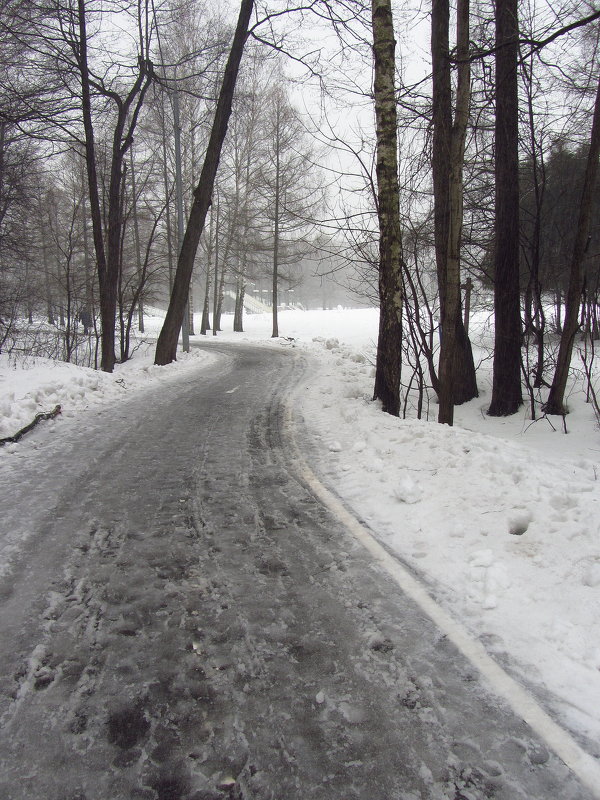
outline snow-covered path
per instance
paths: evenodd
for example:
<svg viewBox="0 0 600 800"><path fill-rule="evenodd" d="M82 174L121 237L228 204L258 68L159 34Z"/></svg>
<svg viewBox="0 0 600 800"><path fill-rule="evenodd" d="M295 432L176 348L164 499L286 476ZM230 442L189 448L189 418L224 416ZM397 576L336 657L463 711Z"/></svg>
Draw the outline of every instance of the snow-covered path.
<svg viewBox="0 0 600 800"><path fill-rule="evenodd" d="M130 800L213 800L229 798L248 800L442 800L588 798L590 794L502 703L487 694L474 670L297 478L292 455L282 434L284 397L301 372L302 362L290 351L221 345L212 348L214 364L176 380L161 392L81 416L63 437L44 429L36 430L37 449L0 467L1 546L10 566L0 579L0 796L9 800Z"/></svg>

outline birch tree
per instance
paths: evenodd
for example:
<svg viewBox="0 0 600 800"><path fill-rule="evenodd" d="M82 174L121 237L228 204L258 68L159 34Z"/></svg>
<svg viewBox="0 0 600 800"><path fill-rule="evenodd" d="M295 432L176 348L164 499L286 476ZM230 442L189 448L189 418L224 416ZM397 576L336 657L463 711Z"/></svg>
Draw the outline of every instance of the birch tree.
<svg viewBox="0 0 600 800"><path fill-rule="evenodd" d="M380 316L377 349L374 398L381 401L383 411L398 416L400 411L400 387L402 348L402 318L403 290L402 275L404 267L400 221L397 146L397 119L395 89L395 39L391 4L391 0L371 0L374 71L374 97L376 124L377 211L379 228L379 282Z"/></svg>

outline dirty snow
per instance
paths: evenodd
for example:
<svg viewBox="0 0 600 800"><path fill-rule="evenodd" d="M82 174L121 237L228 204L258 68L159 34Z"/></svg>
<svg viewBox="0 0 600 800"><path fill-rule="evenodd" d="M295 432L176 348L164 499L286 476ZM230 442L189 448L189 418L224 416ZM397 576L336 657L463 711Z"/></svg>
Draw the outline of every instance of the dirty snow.
<svg viewBox="0 0 600 800"><path fill-rule="evenodd" d="M497 660L547 704L561 722L589 743L595 756L600 734L600 504L600 436L592 412L575 389L569 399L573 411L567 419L569 434L544 419L531 424L527 409L508 419L491 419L484 414L490 398L489 361L478 372L480 397L457 410L455 428L437 425L433 399L429 408L431 422L385 416L371 400L377 312L370 310L323 312L285 311L280 316L280 330L287 339L271 340L269 316L247 316L245 334L222 333L215 340L262 341L266 347L289 347L306 356L311 367L295 394L296 407L310 431L306 443L318 473L372 530L380 541L421 577L434 597L470 630ZM151 344L111 376L81 368L39 360L16 365L0 359L0 437L11 435L41 412L62 404L62 418L41 424L61 429L80 410L95 404L113 404L153 385L157 387L200 361L213 362L209 351L196 351L166 368L153 367ZM0 449L0 459L9 459L35 443L27 439ZM148 320L150 329L158 329L160 319ZM200 338L210 345L216 338L210 336Z"/></svg>

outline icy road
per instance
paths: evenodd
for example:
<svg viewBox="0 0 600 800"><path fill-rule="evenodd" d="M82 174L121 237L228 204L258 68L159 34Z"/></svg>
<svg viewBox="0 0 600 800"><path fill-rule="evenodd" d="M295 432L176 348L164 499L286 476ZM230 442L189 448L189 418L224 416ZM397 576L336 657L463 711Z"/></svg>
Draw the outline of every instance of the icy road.
<svg viewBox="0 0 600 800"><path fill-rule="evenodd" d="M211 365L176 380L161 392L35 430L0 468L0 550L5 566L0 576L0 797L6 800L269 800L560 800L591 798L592 794L529 727L489 690L477 671L313 494L296 462L291 433L311 461L311 447L296 416L292 431L284 403L292 386L311 377L294 351L217 344Z"/></svg>

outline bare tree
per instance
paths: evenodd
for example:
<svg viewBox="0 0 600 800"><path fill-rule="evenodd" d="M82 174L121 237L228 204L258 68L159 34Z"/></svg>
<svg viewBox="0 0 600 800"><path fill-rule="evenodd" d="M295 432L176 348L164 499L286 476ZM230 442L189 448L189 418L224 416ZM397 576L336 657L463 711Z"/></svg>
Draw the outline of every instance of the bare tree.
<svg viewBox="0 0 600 800"><path fill-rule="evenodd" d="M211 200L222 147L226 135L237 77L245 43L248 35L250 18L254 4L253 0L242 0L237 24L224 74L210 137L199 182L194 194L194 198L179 255L171 297L165 320L158 339L155 357L155 364L164 365L176 360L177 342L185 311L195 256Z"/></svg>
<svg viewBox="0 0 600 800"><path fill-rule="evenodd" d="M495 168L496 191L494 281L495 334L492 397L488 413L492 416L505 416L515 413L523 402L521 383L521 341L522 335L520 310L519 259L519 172L518 149L518 0L496 0L496 61Z"/></svg>
<svg viewBox="0 0 600 800"><path fill-rule="evenodd" d="M463 167L470 99L469 22L469 0L459 0L457 11L457 39L456 58L458 66L455 118L452 123L449 41L449 6L447 0L434 0L432 11L433 111L434 130L432 167L434 183L434 210L436 258L440 299L441 347L439 366L439 422L452 424L454 404L469 400L478 395L472 351L461 313L461 282L460 253L463 219Z"/></svg>
<svg viewBox="0 0 600 800"><path fill-rule="evenodd" d="M133 140L133 135L147 90L152 79L153 71L148 52L148 41L142 30L143 19L139 19L140 31L138 66L134 82L123 96L91 74L88 56L88 39L85 0L78 0L78 19L79 37L72 40L74 54L81 78L83 124L85 133L85 151L93 235L99 281L101 322L102 326L101 367L105 372L112 372L115 364L115 326L118 284L120 265L120 244L123 224L122 207L123 174L125 158ZM95 135L92 110L92 89L112 102L116 109L112 138L107 205L107 221L105 230L102 217ZM145 2L145 15L149 15L149 4Z"/></svg>
<svg viewBox="0 0 600 800"><path fill-rule="evenodd" d="M371 0L374 68L374 96L376 120L376 160L379 237L379 279L380 317L377 350L374 398L380 400L384 411L396 416L400 414L400 380L402 351L403 261L400 219L397 148L397 122L395 88L395 40L391 4L390 0Z"/></svg>
<svg viewBox="0 0 600 800"><path fill-rule="evenodd" d="M312 249L310 237L321 203L319 170L315 167L315 155L307 140L306 133L298 112L289 100L283 75L278 74L277 85L267 94L264 104L268 110L265 118L261 168L256 189L262 198L261 211L262 220L257 219L257 232L265 244L262 248L270 253L271 261L272 337L279 337L278 310L280 285L287 283L288 287L295 285L291 268L300 262Z"/></svg>
<svg viewBox="0 0 600 800"><path fill-rule="evenodd" d="M564 397L575 337L579 328L579 311L582 297L583 281L583 262L589 242L589 233L593 198L596 185L600 152L600 79L596 94L589 150L579 210L578 220L571 262L571 266L564 321L556 367L549 394L543 410L549 414L565 414Z"/></svg>

